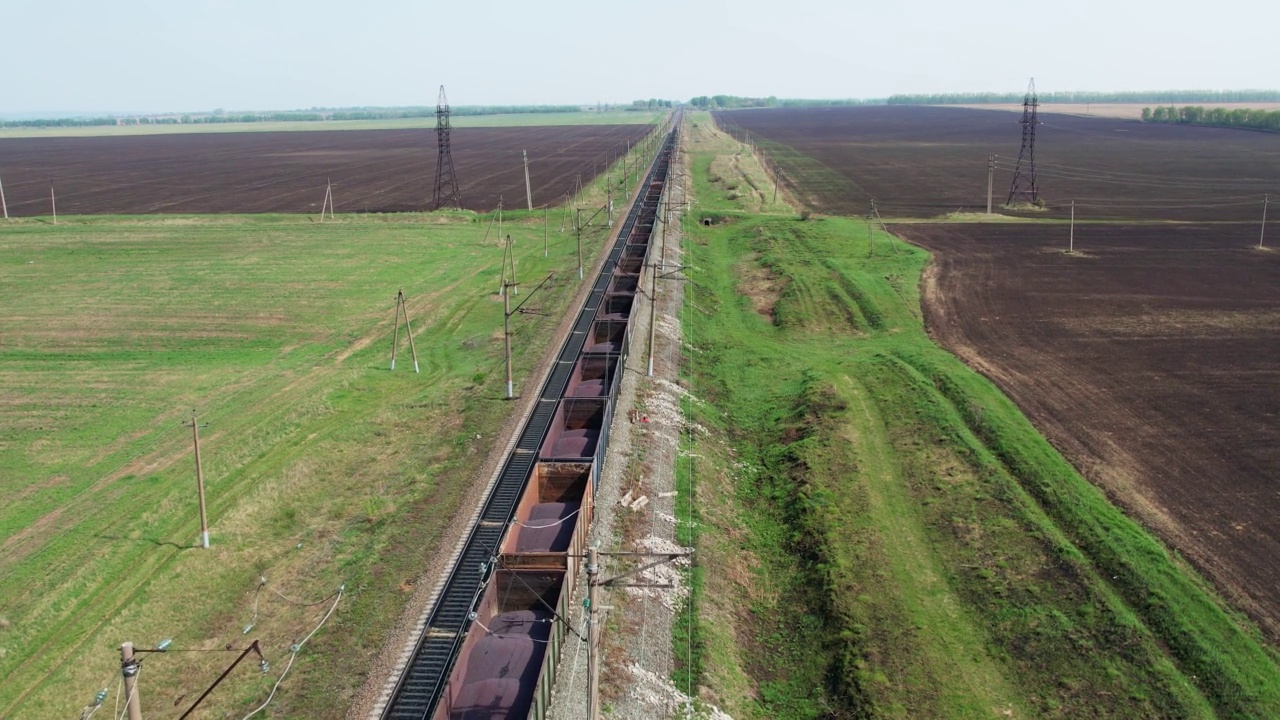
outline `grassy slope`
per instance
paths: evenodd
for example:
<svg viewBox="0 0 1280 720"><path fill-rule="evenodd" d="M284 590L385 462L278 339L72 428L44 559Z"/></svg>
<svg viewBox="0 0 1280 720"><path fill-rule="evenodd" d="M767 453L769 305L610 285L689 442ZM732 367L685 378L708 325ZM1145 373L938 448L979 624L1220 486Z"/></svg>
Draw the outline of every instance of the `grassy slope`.
<svg viewBox="0 0 1280 720"><path fill-rule="evenodd" d="M24 127L0 128L0 139L26 137L74 137L206 133L299 131L346 130L435 129L435 117L376 120L322 121L278 121L254 123L221 123L178 125L140 125L31 128ZM460 115L451 117L452 127L509 127L577 125L649 124L659 122L663 113L610 111L606 112L554 113L523 113L488 115Z"/></svg>
<svg viewBox="0 0 1280 720"><path fill-rule="evenodd" d="M244 710L262 700L287 657L287 647L317 623L327 606L301 607L263 590L254 632L240 634L252 616L258 576L291 598L314 601L346 582L348 593L333 620L310 643L282 687L278 712L294 717L341 717L367 666L452 514L511 405L502 400L501 303L495 294L502 251L496 243L480 244L487 219L461 214L448 219L425 215L344 217L323 225L305 217L259 216L65 219L57 225L21 220L0 227L0 405L0 544L0 717L71 717L101 686L116 690L118 644L127 638L142 645L172 636L175 648L220 647L260 637L274 673L259 676L246 668L208 700L214 710ZM535 301L549 316L525 315L514 321L518 387L577 285L574 239L551 228L551 259L542 259L542 214L523 222L508 212L506 229L517 238L520 278L528 282L555 268L564 281ZM147 705L158 708L192 700L232 658L217 653L152 656L145 665ZM199 551L189 432L179 424L199 407L213 550ZM422 372L415 376L403 336L396 373L386 369L396 288L408 295ZM603 233L594 228L583 235L597 251Z"/></svg>
<svg viewBox="0 0 1280 720"><path fill-rule="evenodd" d="M1254 631L1226 612L1195 577L1077 475L993 386L928 341L919 319L917 285L927 254L878 236L877 257L869 259L865 223L835 218L812 220L713 213L724 220L711 228L691 227L693 273L685 328L692 346L695 391L706 403L691 403L694 418L712 430L697 446L698 544L704 568L698 580L695 672L710 697L738 717L988 717L992 715L1088 717L1262 717L1280 713L1280 671ZM695 172L698 201L719 208L724 192ZM694 168L707 168L694 133ZM772 304L775 321L756 311Z"/></svg>

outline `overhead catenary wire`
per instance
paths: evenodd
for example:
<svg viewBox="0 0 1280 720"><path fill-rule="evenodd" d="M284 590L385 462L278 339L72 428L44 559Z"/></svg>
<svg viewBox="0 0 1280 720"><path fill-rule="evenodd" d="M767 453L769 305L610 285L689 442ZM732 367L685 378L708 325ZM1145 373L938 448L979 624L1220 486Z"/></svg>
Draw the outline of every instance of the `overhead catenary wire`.
<svg viewBox="0 0 1280 720"><path fill-rule="evenodd" d="M550 638L546 639L541 639L533 638L529 635L516 633L512 634L503 634L493 630L487 626L476 617L476 613L473 612L470 619L490 636L501 639L510 639L514 638L523 639L527 639L533 642L544 644L549 644L554 641ZM553 617L534 621L540 623L550 623L559 621L561 619Z"/></svg>
<svg viewBox="0 0 1280 720"><path fill-rule="evenodd" d="M124 699L124 703L125 707L116 718L116 720L124 720L124 717L128 714L129 704L136 692L137 686L137 678L140 677L142 665L140 659L134 676L134 683L129 693ZM116 709L119 710L119 702L121 693L117 692L117 700Z"/></svg>
<svg viewBox="0 0 1280 720"><path fill-rule="evenodd" d="M1228 179L1207 178L1202 182L1191 180L1166 181L1157 179L1145 179L1113 176L1070 170L1047 168L1037 172L1038 176L1067 180L1085 181L1099 184L1148 188L1159 190L1185 190L1189 192L1211 190L1226 190L1238 193L1245 191L1277 186L1277 181L1262 179L1245 183L1233 182Z"/></svg>
<svg viewBox="0 0 1280 720"><path fill-rule="evenodd" d="M267 707L273 699L281 684L289 672L297 656L305 645L324 625L336 610L343 596L346 584L342 584L332 596L334 601L322 619L301 641L291 646L291 653L289 659L267 698L262 704L244 716L241 720L247 720Z"/></svg>
<svg viewBox="0 0 1280 720"><path fill-rule="evenodd" d="M542 595L528 584L515 570L504 563L501 555L496 548L481 540L476 538L481 547L489 552L490 556L486 564L490 567L497 567L508 571L510 575L518 581L537 598L538 602L544 606L551 614L553 619L563 623L570 632L577 634L568 620L560 615L545 599ZM478 599L484 590L495 578L497 574L491 573L483 579L478 586L474 597ZM475 621L476 617L473 611L468 619ZM584 637L579 637L585 641Z"/></svg>
<svg viewBox="0 0 1280 720"><path fill-rule="evenodd" d="M1254 206L1261 202L1256 199L1249 201L1236 201L1212 203L1197 203L1161 204L1113 202L1106 199L1093 199L1085 198L1077 201L1077 207L1112 208L1135 209L1166 210L1202 209Z"/></svg>
<svg viewBox="0 0 1280 720"><path fill-rule="evenodd" d="M512 525L530 529L543 529L557 526L579 514L580 510L575 510L564 517L548 523L539 525L524 523L516 520L512 520Z"/></svg>
<svg viewBox="0 0 1280 720"><path fill-rule="evenodd" d="M1172 176L1171 181L1153 177L1148 173L1133 173L1122 171L1091 168L1048 162L1038 161L1037 166L1057 171L1080 173L1090 175L1115 177L1119 179L1127 179L1154 182L1196 182L1200 176ZM1212 182L1216 186L1222 183L1245 183L1274 182L1274 179L1258 178L1222 178ZM1207 178L1204 182L1210 182Z"/></svg>
<svg viewBox="0 0 1280 720"><path fill-rule="evenodd" d="M582 621L582 631L573 633L582 639L575 651L574 662L571 671L569 682L567 687L571 688L576 687L576 677L579 668L582 648L586 645L585 635L587 632L587 625L590 621L588 613L584 611Z"/></svg>
<svg viewBox="0 0 1280 720"><path fill-rule="evenodd" d="M342 588L319 600L312 602L308 602L295 599L285 595L270 585L265 586L278 596L290 603L302 607L310 607L323 604L337 595L341 594Z"/></svg>
<svg viewBox="0 0 1280 720"><path fill-rule="evenodd" d="M105 684L97 686L101 688L95 696L94 701L81 709L81 720L86 720L94 714L104 705L105 699L110 693L109 688L111 678L116 678L119 687L123 685L123 678L118 669L113 669ZM117 690L117 705L116 709L118 710L118 700L119 690Z"/></svg>
<svg viewBox="0 0 1280 720"><path fill-rule="evenodd" d="M114 718L119 710L119 702L123 687L123 677L119 678L116 695L115 702L115 707L113 713Z"/></svg>

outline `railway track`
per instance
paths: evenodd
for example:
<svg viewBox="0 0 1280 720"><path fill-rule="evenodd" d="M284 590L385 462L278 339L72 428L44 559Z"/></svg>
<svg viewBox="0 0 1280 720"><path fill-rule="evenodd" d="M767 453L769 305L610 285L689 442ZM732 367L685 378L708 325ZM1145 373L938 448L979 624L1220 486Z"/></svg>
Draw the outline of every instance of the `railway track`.
<svg viewBox="0 0 1280 720"><path fill-rule="evenodd" d="M638 287L665 188L679 121L667 132L569 334L540 387L536 403L524 423L427 618L426 625L380 717L385 720L544 717L566 627L567 612L592 515L592 500L608 447L608 433L627 355Z"/></svg>

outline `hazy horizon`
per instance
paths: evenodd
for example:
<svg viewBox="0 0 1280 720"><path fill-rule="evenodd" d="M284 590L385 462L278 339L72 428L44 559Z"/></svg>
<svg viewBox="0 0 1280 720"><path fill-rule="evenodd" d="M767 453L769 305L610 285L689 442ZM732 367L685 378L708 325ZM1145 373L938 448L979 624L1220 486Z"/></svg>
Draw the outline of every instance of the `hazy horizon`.
<svg viewBox="0 0 1280 720"><path fill-rule="evenodd" d="M193 109L107 110L37 110L0 112L0 119L10 121L73 118L169 116L176 115L203 115L222 110L228 114L253 113L271 113L354 110L397 110L434 107L434 102L411 105L312 106L300 107L210 108ZM1151 88L1137 91L1102 91L1091 89L1068 89L1051 91L1062 93L1148 92L1155 93L1180 92L1280 92L1273 88ZM795 97L772 94L751 97L775 97L780 100L796 100L831 101L852 100L866 102L884 101L888 97L870 98L826 97ZM595 107L598 102L580 102L519 104L508 102L494 102L472 107L493 106L527 107L561 105L570 106ZM650 99L637 97L627 100L600 102L608 105L608 110L623 110L635 100ZM692 98L656 98L686 103ZM1249 101L1223 100L1223 103L1241 104ZM1024 91L1007 91L1007 94L1022 95ZM704 92L699 95L715 95L724 93ZM960 94L971 94L962 90L949 92ZM451 106L466 107L462 104L451 102ZM1169 101L1180 106L1181 101ZM1051 104L1042 99L1041 105ZM1133 104L1125 99L1122 104ZM1047 91L1037 91L1044 96Z"/></svg>
<svg viewBox="0 0 1280 720"><path fill-rule="evenodd" d="M685 3L655 0L639 10L573 0L535 7L505 0L490 4L431 5L407 0L380 0L358 7L336 2L202 0L180 3L135 0L89 5L77 0L8 0L0 62L9 69L0 114L30 116L288 110L314 108L433 106L442 83L454 105L621 104L649 97L682 100L705 94L799 98L883 98L893 94L979 92L1020 93L1033 76L1040 92L1268 89L1277 85L1269 35L1280 19L1280 4L1222 0L1211 14L1172 2L1153 14L1147 2L1084 0L1069 7L1038 8L1034 13L986 0L961 5L937 0L865 8L819 0L794 0L783 11L761 0ZM1205 52L1206 43L1228 42L1230 51Z"/></svg>

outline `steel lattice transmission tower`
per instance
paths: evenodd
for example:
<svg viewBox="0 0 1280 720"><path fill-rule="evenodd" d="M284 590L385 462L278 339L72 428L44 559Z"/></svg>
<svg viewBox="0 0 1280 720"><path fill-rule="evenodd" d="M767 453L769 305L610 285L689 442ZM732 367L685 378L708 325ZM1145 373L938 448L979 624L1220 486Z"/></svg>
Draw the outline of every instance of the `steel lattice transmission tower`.
<svg viewBox="0 0 1280 720"><path fill-rule="evenodd" d="M438 145L438 157L433 198L434 208L439 209L443 207L462 209L460 191L451 154L450 141L451 126L450 119L450 110L443 85L441 84L436 112L436 129Z"/></svg>
<svg viewBox="0 0 1280 720"><path fill-rule="evenodd" d="M1018 201L1036 204L1039 199L1035 163L1035 140L1036 134L1038 101L1033 77L1029 83L1023 106L1022 127L1022 143L1008 197L1006 204L1011 205Z"/></svg>

